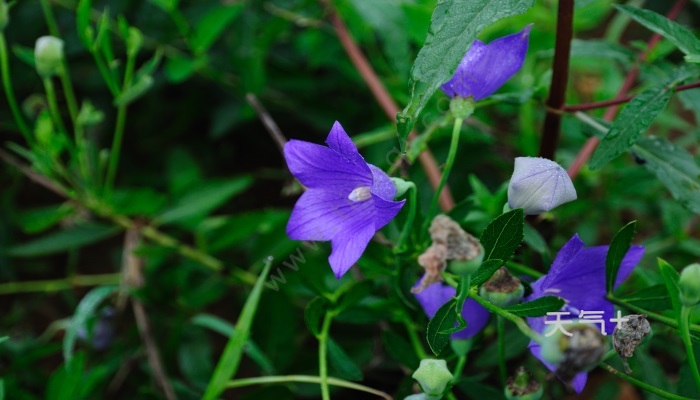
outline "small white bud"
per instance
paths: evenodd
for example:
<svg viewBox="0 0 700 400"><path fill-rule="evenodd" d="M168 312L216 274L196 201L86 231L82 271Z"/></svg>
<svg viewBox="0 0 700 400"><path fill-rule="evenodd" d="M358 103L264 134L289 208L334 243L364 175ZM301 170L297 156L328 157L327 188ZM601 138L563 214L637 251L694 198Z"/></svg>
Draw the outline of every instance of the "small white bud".
<svg viewBox="0 0 700 400"><path fill-rule="evenodd" d="M536 215L550 210L562 204L575 200L577 196L572 182L565 169L555 162L544 158L534 157L516 157L515 162L514 172L511 178L508 189L508 203L511 209L523 208L526 215Z"/></svg>
<svg viewBox="0 0 700 400"><path fill-rule="evenodd" d="M35 63L38 74L43 78L48 78L57 74L60 70L63 57L63 51L64 43L61 39L51 36L43 36L36 40L34 56L35 54Z"/></svg>

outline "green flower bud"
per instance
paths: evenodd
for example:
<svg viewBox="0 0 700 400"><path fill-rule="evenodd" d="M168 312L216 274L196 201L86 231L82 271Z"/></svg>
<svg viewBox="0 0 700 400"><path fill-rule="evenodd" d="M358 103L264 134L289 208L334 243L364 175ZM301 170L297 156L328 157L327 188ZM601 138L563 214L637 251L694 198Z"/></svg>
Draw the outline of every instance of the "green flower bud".
<svg viewBox="0 0 700 400"><path fill-rule="evenodd" d="M455 119L465 119L472 115L474 111L475 107L474 102L472 98L457 97L453 97L450 102L450 110Z"/></svg>
<svg viewBox="0 0 700 400"><path fill-rule="evenodd" d="M432 397L439 399L453 378L453 376L447 367L445 360L429 359L425 359L420 362L419 367L412 376L420 384L421 388L426 395Z"/></svg>
<svg viewBox="0 0 700 400"><path fill-rule="evenodd" d="M8 25L9 21L9 7L5 1L4 0L0 0L0 32L4 31L5 27Z"/></svg>
<svg viewBox="0 0 700 400"><path fill-rule="evenodd" d="M700 264L695 263L684 268L680 275L680 278L678 284L680 292L680 299L683 305L690 307L697 305L700 301Z"/></svg>
<svg viewBox="0 0 700 400"><path fill-rule="evenodd" d="M518 303L522 300L524 292L524 288L519 279L511 275L505 267L500 267L480 289L480 295L498 307L504 307Z"/></svg>
<svg viewBox="0 0 700 400"><path fill-rule="evenodd" d="M477 241L473 242L475 257L468 260L452 260L449 264L449 271L455 274L462 276L471 275L475 273L481 265L484 257L484 250L482 245Z"/></svg>
<svg viewBox="0 0 700 400"><path fill-rule="evenodd" d="M543 392L543 388L537 380L531 379L530 375L522 366L516 371L516 375L508 379L504 392L506 399L511 400L539 400L542 396Z"/></svg>
<svg viewBox="0 0 700 400"><path fill-rule="evenodd" d="M406 181L400 178L394 177L390 178L394 184L395 185L397 190L394 198L398 198L404 195L413 185L413 183L411 182Z"/></svg>
<svg viewBox="0 0 700 400"><path fill-rule="evenodd" d="M35 46L35 64L38 74L43 78L49 78L55 75L60 71L63 58L63 51L64 43L61 39L51 36L44 36L37 39Z"/></svg>
<svg viewBox="0 0 700 400"><path fill-rule="evenodd" d="M556 373L564 382L569 382L579 373L584 371L600 362L606 351L605 336L591 324L581 323L563 325L572 336L567 336L560 330L549 336L544 337L541 354L543 359L548 362L557 365Z"/></svg>

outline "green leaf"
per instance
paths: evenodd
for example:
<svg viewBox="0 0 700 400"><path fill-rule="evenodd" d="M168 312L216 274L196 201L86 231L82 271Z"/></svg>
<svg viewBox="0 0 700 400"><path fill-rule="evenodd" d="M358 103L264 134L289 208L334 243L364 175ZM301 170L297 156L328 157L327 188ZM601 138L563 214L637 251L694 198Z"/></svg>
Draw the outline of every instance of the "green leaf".
<svg viewBox="0 0 700 400"><path fill-rule="evenodd" d="M672 307L669 294L665 284L659 284L657 285L651 286L619 298L629 304L649 310L665 310Z"/></svg>
<svg viewBox="0 0 700 400"><path fill-rule="evenodd" d="M598 169L623 153L636 143L641 136L650 126L658 115L666 108L671 96L671 92L664 84L648 88L632 99L615 120L611 128L602 140L592 156L590 164L591 169Z"/></svg>
<svg viewBox="0 0 700 400"><path fill-rule="evenodd" d="M316 338L320 334L322 321L331 304L323 297L319 296L310 301L306 308L304 315L304 319L308 329Z"/></svg>
<svg viewBox="0 0 700 400"><path fill-rule="evenodd" d="M94 314L100 304L113 293L117 291L118 286L104 286L100 287L96 287L86 294L77 306L75 313L71 319L70 324L66 331L63 342L63 355L66 363L70 362L73 356L73 352L78 330L86 325L87 320Z"/></svg>
<svg viewBox="0 0 700 400"><path fill-rule="evenodd" d="M539 317L547 315L548 312L552 312L559 311L565 305L565 301L562 298L554 296L544 296L529 302L512 305L503 309L515 315L523 317Z"/></svg>
<svg viewBox="0 0 700 400"><path fill-rule="evenodd" d="M689 63L700 63L700 54L689 54L684 57L685 61Z"/></svg>
<svg viewBox="0 0 700 400"><path fill-rule="evenodd" d="M84 398L81 394L83 379L83 374L85 370L85 354L79 353L74 359L67 361L61 366L54 371L49 380L47 385L45 398L48 400L78 400Z"/></svg>
<svg viewBox="0 0 700 400"><path fill-rule="evenodd" d="M419 360L415 353L415 351L405 339L393 331L382 331L382 339L385 349L392 359L402 364L409 369L414 370L419 366Z"/></svg>
<svg viewBox="0 0 700 400"><path fill-rule="evenodd" d="M693 156L682 148L676 146L664 138L652 137L646 137L639 140L634 149L637 156L644 161L644 166L658 177L678 202L684 207L696 213L700 213L700 170Z"/></svg>
<svg viewBox="0 0 700 400"><path fill-rule="evenodd" d="M432 16L427 38L414 63L411 72L411 100L405 109L397 115L397 128L401 152L405 152L407 139L420 113L436 90L451 78L459 63L481 31L495 22L507 17L524 13L534 4L534 0L440 0L437 4Z"/></svg>
<svg viewBox="0 0 700 400"><path fill-rule="evenodd" d="M653 11L625 5L615 5L615 7L652 31L661 35L670 41L686 54L700 53L700 40L690 30L671 20Z"/></svg>
<svg viewBox="0 0 700 400"><path fill-rule="evenodd" d="M359 381L363 380L363 376L362 371L340 346L329 337L327 344L329 361L331 368L333 368L340 378L355 381Z"/></svg>
<svg viewBox="0 0 700 400"><path fill-rule="evenodd" d="M25 233L38 233L52 227L68 216L73 214L75 209L69 202L61 204L21 211L17 216L17 222Z"/></svg>
<svg viewBox="0 0 700 400"><path fill-rule="evenodd" d="M455 299L451 299L440 307L427 325L426 334L426 338L429 346L435 355L439 355L449 342L450 334L440 333L453 328L457 320L456 305Z"/></svg>
<svg viewBox="0 0 700 400"><path fill-rule="evenodd" d="M66 251L79 248L102 240L112 236L119 232L121 228L91 223L89 224L75 226L61 231L50 233L42 237L29 242L10 247L7 252L8 255L16 257L34 257L47 255Z"/></svg>
<svg viewBox="0 0 700 400"><path fill-rule="evenodd" d="M532 249L538 253L542 255L549 255L549 248L546 242L539 232L529 224L524 224L524 242Z"/></svg>
<svg viewBox="0 0 700 400"><path fill-rule="evenodd" d="M246 301L239 317L234 331L229 340L219 361L203 396L203 400L213 400L219 397L226 387L227 382L234 377L242 357L243 350L248 340L253 321L266 279L272 264L271 256L267 261L256 283Z"/></svg>
<svg viewBox="0 0 700 400"><path fill-rule="evenodd" d="M676 316L680 315L681 309L680 297L678 283L680 276L679 274L672 266L662 259L658 258L658 265L666 287Z"/></svg>
<svg viewBox="0 0 700 400"><path fill-rule="evenodd" d="M609 247L606 257L606 286L608 294L613 292L618 272L623 259L625 256L631 245L632 240L636 232L636 221L631 221L616 233Z"/></svg>
<svg viewBox="0 0 700 400"><path fill-rule="evenodd" d="M504 263L508 261L520 246L524 236L524 213L522 209L516 209L501 215L494 220L486 227L481 236L480 241L485 251L485 255L484 260L499 259Z"/></svg>
<svg viewBox="0 0 700 400"><path fill-rule="evenodd" d="M223 6L219 6L215 7L202 18L197 23L189 42L192 49L196 54L200 54L206 52L222 34L227 26L240 14L244 7L244 3L233 3Z"/></svg>
<svg viewBox="0 0 700 400"><path fill-rule="evenodd" d="M501 259L492 259L484 262L482 264L476 272L472 275L470 285L473 286L479 287L485 283L504 263Z"/></svg>
<svg viewBox="0 0 700 400"><path fill-rule="evenodd" d="M208 314L197 314L189 321L194 325L206 328L218 333L226 337L232 336L235 329L234 325L219 317ZM244 347L244 351L254 362L260 366L263 372L270 375L276 374L274 366L270 360L250 338Z"/></svg>
<svg viewBox="0 0 700 400"><path fill-rule="evenodd" d="M154 81L151 75L142 75L135 80L128 88L119 94L119 96L114 99L114 106L120 106L127 105L133 102L145 94L153 85Z"/></svg>
<svg viewBox="0 0 700 400"><path fill-rule="evenodd" d="M354 284L346 291L342 293L336 302L336 306L334 308L334 312L337 314L345 310L354 306L369 296L370 296L373 283L368 280L361 281Z"/></svg>
<svg viewBox="0 0 700 400"><path fill-rule="evenodd" d="M253 180L247 176L227 180L217 181L211 181L197 188L190 191L178 200L173 206L166 210L155 220L157 224L166 224L191 219L205 215L222 205L234 196L242 192L252 184Z"/></svg>

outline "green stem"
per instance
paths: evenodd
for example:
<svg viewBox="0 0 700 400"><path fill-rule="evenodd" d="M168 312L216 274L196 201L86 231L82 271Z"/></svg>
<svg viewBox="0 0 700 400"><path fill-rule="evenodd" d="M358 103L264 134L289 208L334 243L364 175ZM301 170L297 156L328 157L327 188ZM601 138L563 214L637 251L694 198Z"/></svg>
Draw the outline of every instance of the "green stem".
<svg viewBox="0 0 700 400"><path fill-rule="evenodd" d="M76 125L77 121L78 111L77 103L68 69L68 65L65 56L60 63L62 63L59 75L61 81L68 107L70 116L73 124ZM41 5L48 28L51 35L58 38L60 34L56 20L48 0L41 0Z"/></svg>
<svg viewBox="0 0 700 400"><path fill-rule="evenodd" d="M54 123L60 132L67 135L67 131L63 122L60 115L60 111L58 107L56 99L55 90L51 78L43 78L43 83L45 88L48 104L49 102L49 107Z"/></svg>
<svg viewBox="0 0 700 400"><path fill-rule="evenodd" d="M645 309L629 303L623 300L610 295L606 297L606 298L613 303L622 307L624 307L637 313L646 315L649 318L662 323L668 326L675 328L680 328L677 320L662 315ZM689 324L689 330L693 332L700 333L700 326L696 324Z"/></svg>
<svg viewBox="0 0 700 400"><path fill-rule="evenodd" d="M394 248L394 254L402 253L405 249L405 243L409 235L412 228L416 213L417 205L417 188L413 182L408 182L410 186L409 187L409 212L396 246Z"/></svg>
<svg viewBox="0 0 700 400"><path fill-rule="evenodd" d="M109 163L105 185L108 191L112 189L114 184L118 167L126 120L128 103L123 102L118 105L116 126L110 153ZM135 67L135 54L133 54L128 56L127 64L125 74L122 90L122 94L128 89L131 84Z"/></svg>
<svg viewBox="0 0 700 400"><path fill-rule="evenodd" d="M263 384L269 384L293 382L304 383L321 383L321 378L316 376L294 375L287 375L285 376L269 376L232 380L227 384L227 388L233 388L240 387ZM337 386L373 394L388 400L392 400L392 397L388 394L371 388L366 386L332 377L328 377L326 382L330 385Z"/></svg>
<svg viewBox="0 0 700 400"><path fill-rule="evenodd" d="M28 143L32 143L33 139L30 130L22 116L15 97L10 76L7 47L4 33L0 32L0 67L2 78L2 82L9 105L14 118L22 134L24 135L25 139Z"/></svg>
<svg viewBox="0 0 700 400"><path fill-rule="evenodd" d="M525 320L487 301L477 294L473 289L469 294L469 297L473 299L489 311L503 317L504 318L513 322L519 329L523 333L531 339L538 343L542 343L542 338L540 334L531 329Z"/></svg>
<svg viewBox="0 0 700 400"><path fill-rule="evenodd" d="M419 359L425 359L430 357L426 352L422 344L421 340L415 330L412 322L408 316L404 314L402 321L406 329L409 336L409 339L414 349L415 353Z"/></svg>
<svg viewBox="0 0 700 400"><path fill-rule="evenodd" d="M502 385L505 385L507 377L505 354L504 318L499 315L496 317L497 323L497 328L498 340L497 344L498 350L499 372Z"/></svg>
<svg viewBox="0 0 700 400"><path fill-rule="evenodd" d="M610 373L621 379L626 381L640 388L649 392L657 395L666 399L673 400L692 400L692 399L670 393L650 385L644 382L634 378L617 370L608 364L602 364L601 366Z"/></svg>
<svg viewBox="0 0 700 400"><path fill-rule="evenodd" d="M321 330L318 337L319 343L319 370L321 391L323 400L330 400L327 361L327 344L331 322L333 317L331 313L326 313Z"/></svg>
<svg viewBox="0 0 700 400"><path fill-rule="evenodd" d="M682 305L679 317L679 330L685 346L688 357L688 363L690 367L697 387L700 391L700 371L697 364L693 347L690 335L690 328L689 330L690 321L691 307Z"/></svg>
<svg viewBox="0 0 700 400"><path fill-rule="evenodd" d="M510 261L506 263L507 268L513 271L513 272L523 274L535 278L539 278L545 275L544 273L535 270L524 265L520 264Z"/></svg>
<svg viewBox="0 0 700 400"><path fill-rule="evenodd" d="M439 198L443 188L446 184L456 157L460 134L463 120L459 118L455 118L454 123L448 156L440 182L433 196L429 210L422 230L423 234L427 233L428 228L437 209Z"/></svg>
<svg viewBox="0 0 700 400"><path fill-rule="evenodd" d="M74 275L66 278L53 280L45 280L22 282L10 282L0 284L0 295L4 295L22 293L42 292L47 293L73 289L73 288L83 286L98 286L119 284L120 280L120 274L116 273L114 274L84 275Z"/></svg>
<svg viewBox="0 0 700 400"><path fill-rule="evenodd" d="M56 20L48 0L40 0L41 5L50 34L55 37L59 37L59 32Z"/></svg>
<svg viewBox="0 0 700 400"><path fill-rule="evenodd" d="M458 381L462 374L462 372L466 364L467 360L467 355L459 356L456 366L454 370L452 383L454 384Z"/></svg>

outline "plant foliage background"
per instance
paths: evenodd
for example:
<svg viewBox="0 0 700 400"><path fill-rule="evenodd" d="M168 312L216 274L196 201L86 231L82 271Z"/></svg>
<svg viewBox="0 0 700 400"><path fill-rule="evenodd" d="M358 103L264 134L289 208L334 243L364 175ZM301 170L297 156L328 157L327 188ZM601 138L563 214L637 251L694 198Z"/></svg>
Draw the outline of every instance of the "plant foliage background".
<svg viewBox="0 0 700 400"><path fill-rule="evenodd" d="M100 1L20 0L10 8L10 22L5 30L11 82L35 143L27 143L4 95L0 100L0 132L3 148L0 175L0 334L0 378L6 399L158 398L202 399L237 320L239 331L246 301L267 262L270 266L256 309L249 311L250 335L236 338L247 345L232 379L289 375L318 375L318 332L329 309L333 315L327 347L330 375L380 390L400 399L414 392L413 372L429 351L424 335L428 320L408 290L422 272L415 259L422 250L417 240L399 258L384 244L397 237L406 219L405 210L371 243L356 267L338 281L328 266L329 244L291 241L284 232L291 208L303 189L290 175L277 143L264 126L253 102L261 103L286 137L322 143L334 121L341 121L367 161L387 171L400 153L395 121L387 117L344 50L332 22L336 12L395 101L402 107L412 103L408 77L425 39L436 2L429 0ZM629 153L626 145L594 171L585 167L574 180L579 198L540 219L527 219L524 242L513 262L544 274L561 246L576 232L588 245L607 244L630 220L637 220L636 243L646 246L644 259L615 295L634 305L673 318L673 310L656 258L661 257L678 270L700 258L697 148L700 88L671 93L664 84L695 82L700 76L668 34L648 51L646 41L654 34L608 0L578 0L575 4L574 31L565 104L590 103L614 98L632 69L640 70L630 95L661 89L669 101ZM533 23L525 65L517 75L477 109L461 130L459 151L448 184L457 205L449 215L476 236L502 212L514 156L537 156L552 73L558 2L541 0L513 9L473 28L473 36L487 42ZM52 132L40 137L39 123L48 117L44 84L33 68L33 42L56 29L65 43L65 57L79 107L84 113L87 175L78 175L74 151ZM656 387L691 398L699 395L686 361L686 350L675 328L653 321L654 335L629 361L636 378ZM455 398L502 399L495 322L490 323L475 342L462 376L452 391ZM412 162L425 144L442 166L450 145L447 97L436 92L413 117L419 136L406 155ZM569 167L589 137L598 135L606 107L564 114L556 161ZM238 399L320 398L318 383L283 383L231 388L220 396ZM581 399L659 398L596 368ZM523 364L543 383L549 373L527 350L528 339L509 323L505 329L506 363L509 375ZM417 238L434 192L419 162L402 164L395 174L415 182L418 189L418 215L411 236ZM123 146L110 188L108 159L116 127L123 122ZM675 20L697 33L700 3L688 2ZM545 398L577 398L555 379L546 382ZM70 121L70 105L59 79L53 80L63 121ZM631 5L666 14L670 1L630 1ZM377 398L367 393L333 387L333 399ZM47 188L47 182L59 181L69 196ZM164 371L154 370L154 348ZM450 56L459 60L470 41ZM453 366L457 357L448 351L445 359ZM169 396L161 384L164 378L172 388ZM134 70L124 85L131 58Z"/></svg>

